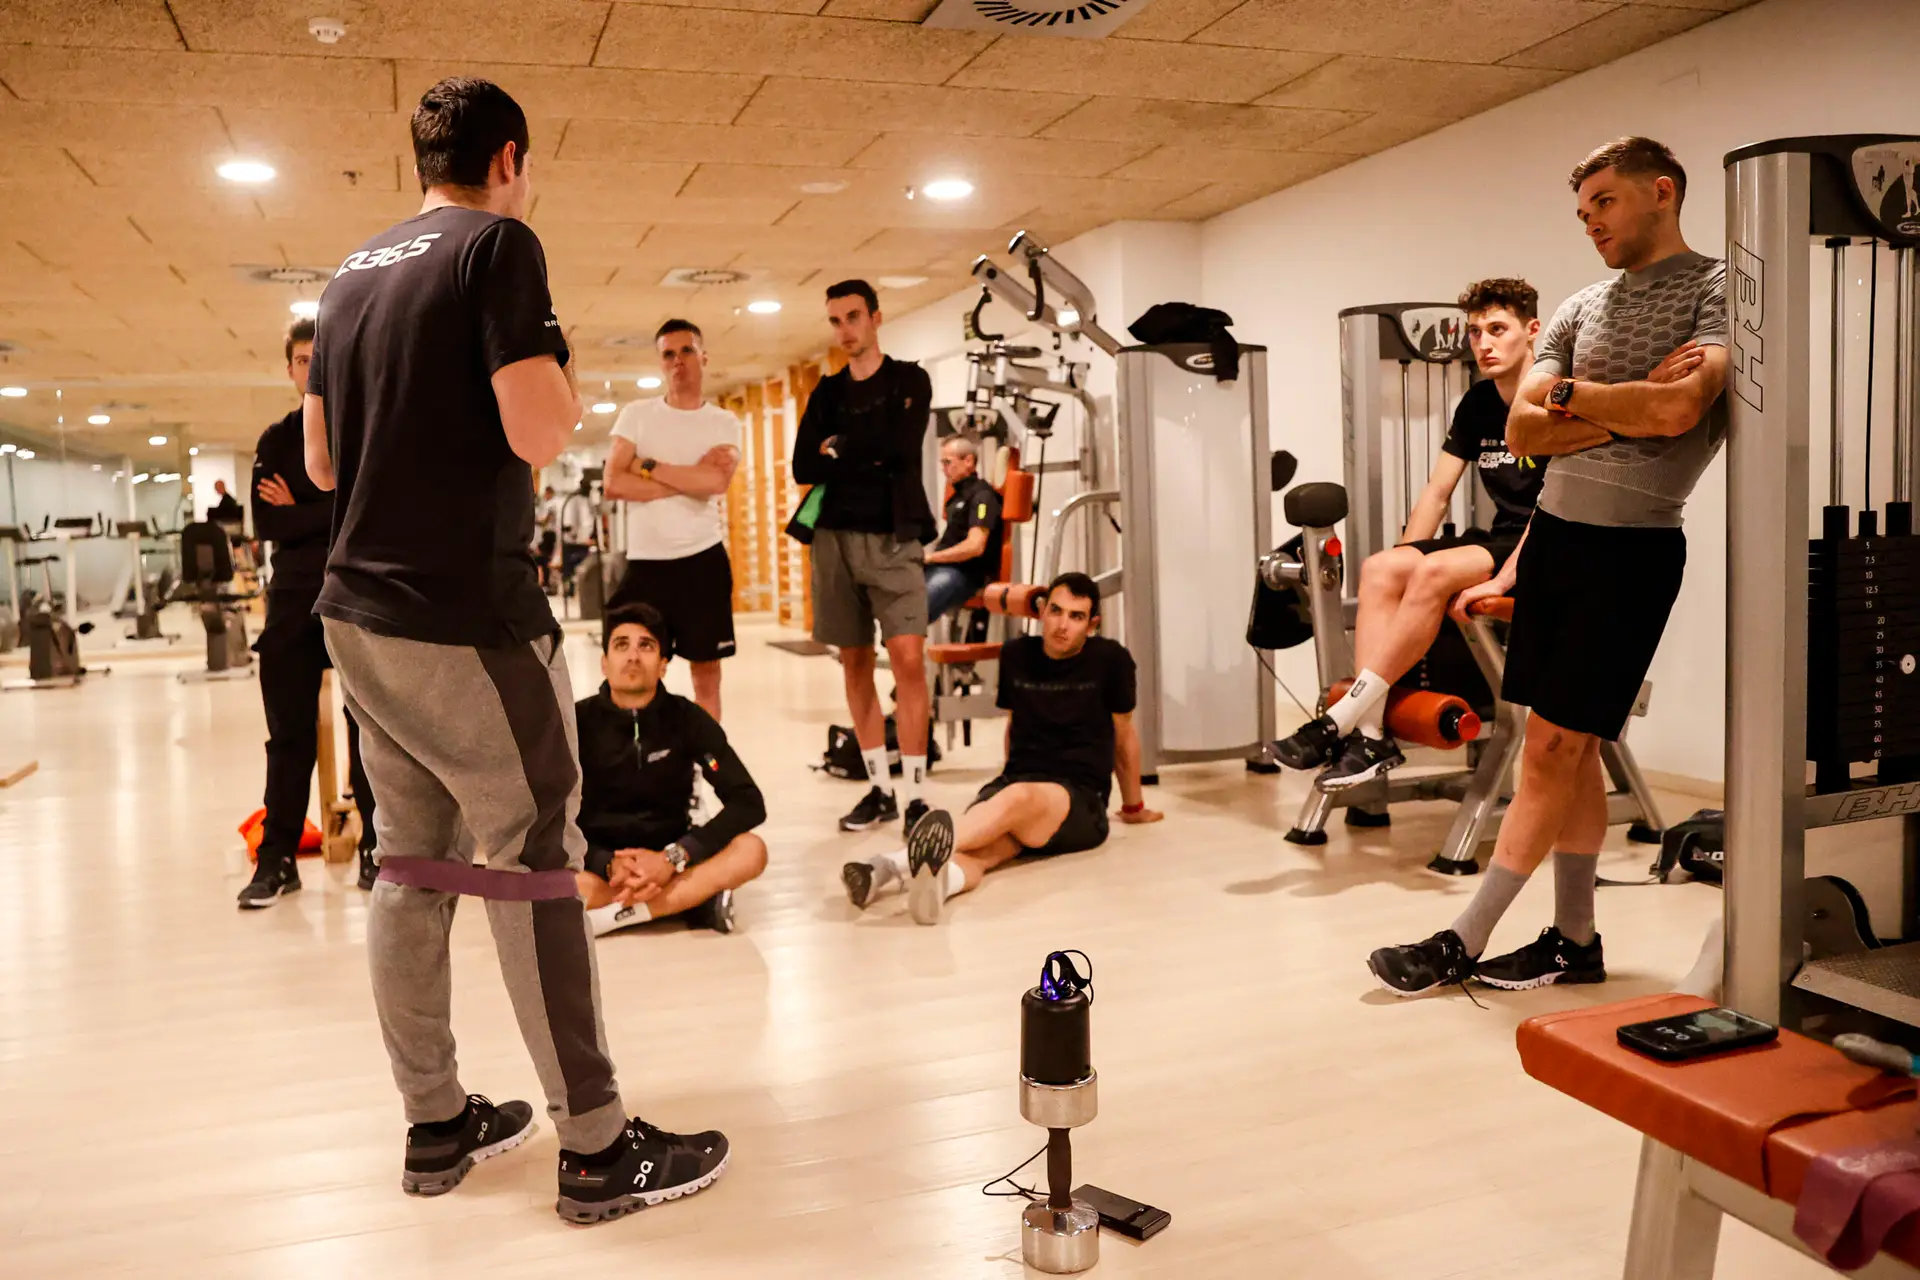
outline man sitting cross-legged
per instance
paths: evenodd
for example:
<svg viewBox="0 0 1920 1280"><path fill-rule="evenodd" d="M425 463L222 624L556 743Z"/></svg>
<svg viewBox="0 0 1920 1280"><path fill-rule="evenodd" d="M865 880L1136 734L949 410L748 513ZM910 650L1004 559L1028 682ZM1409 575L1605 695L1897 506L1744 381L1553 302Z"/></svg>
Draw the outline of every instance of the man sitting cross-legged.
<svg viewBox="0 0 1920 1280"><path fill-rule="evenodd" d="M732 891L766 869L766 844L750 831L766 819L763 797L716 721L696 704L660 687L673 647L671 631L659 611L645 603L609 611L605 620L602 689L575 705L583 785L578 823L588 845L584 870L576 875L594 936L684 912L693 923L724 933L733 932ZM695 827L691 820L696 768L707 778L722 808L710 821Z"/></svg>
<svg viewBox="0 0 1920 1280"><path fill-rule="evenodd" d="M1002 647L997 705L1009 712L1006 763L1000 775L988 783L957 822L945 810L930 810L910 830L907 847L869 860L845 863L842 879L851 902L862 909L883 891L907 885L911 915L921 924L937 924L944 900L977 887L985 874L1025 853L1048 855L1083 851L1105 843L1112 777L1120 778L1123 823L1157 823L1164 815L1146 808L1141 794L1139 739L1131 718L1135 703L1135 663L1124 645L1094 634L1100 619L1099 588L1086 574L1066 573L1056 578L1049 588L1041 636L1017 636Z"/></svg>

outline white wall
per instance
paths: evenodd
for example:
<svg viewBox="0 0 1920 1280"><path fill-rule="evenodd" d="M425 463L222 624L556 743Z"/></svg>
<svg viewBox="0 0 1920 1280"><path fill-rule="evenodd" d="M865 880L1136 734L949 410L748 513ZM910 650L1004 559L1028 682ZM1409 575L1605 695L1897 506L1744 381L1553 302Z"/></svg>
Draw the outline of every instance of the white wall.
<svg viewBox="0 0 1920 1280"><path fill-rule="evenodd" d="M130 517L130 487L119 461L70 453L63 462L57 443L13 441L36 452L31 460L20 460L16 454L0 456L0 525L23 526L37 532L49 518L104 515L108 521ZM39 555L66 545L75 556L76 588L85 608L105 605L126 559L123 544L107 539L83 539L66 544L48 543L45 547L15 548L20 556ZM42 589L43 571L38 565L21 570L24 586L37 592ZM50 565L56 593L66 593L65 564ZM8 590L4 568L0 568L0 601L4 601Z"/></svg>
<svg viewBox="0 0 1920 1280"><path fill-rule="evenodd" d="M1336 311L1347 305L1454 296L1468 280L1491 274L1523 274L1541 290L1543 311L1607 273L1579 232L1565 175L1591 147L1623 133L1645 133L1669 144L1688 168L1691 183L1682 224L1694 248L1719 256L1724 250L1722 155L1738 145L1767 138L1833 132L1920 132L1920 97L1913 92L1913 68L1920 64L1920 6L1905 0L1769 0L1647 50L1215 219L1203 231L1205 301L1233 313L1243 340L1269 343L1274 443L1299 455L1302 479L1339 479L1342 469ZM1689 562L1686 583L1652 672L1656 692L1652 714L1632 730L1635 749L1644 767L1708 779L1722 777L1724 684L1724 466L1716 462L1688 507ZM1311 687L1310 658L1296 649L1282 668L1296 688Z"/></svg>

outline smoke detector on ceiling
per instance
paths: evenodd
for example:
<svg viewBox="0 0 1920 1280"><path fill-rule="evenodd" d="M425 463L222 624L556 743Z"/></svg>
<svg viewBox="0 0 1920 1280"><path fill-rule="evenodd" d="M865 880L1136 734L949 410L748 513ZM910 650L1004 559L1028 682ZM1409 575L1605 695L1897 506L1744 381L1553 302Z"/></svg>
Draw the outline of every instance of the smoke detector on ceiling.
<svg viewBox="0 0 1920 1280"><path fill-rule="evenodd" d="M346 33L346 25L340 18L322 16L310 18L308 25L309 33L320 43L331 46L338 43Z"/></svg>
<svg viewBox="0 0 1920 1280"><path fill-rule="evenodd" d="M675 268L667 273L659 283L664 287L691 288L734 285L752 282L765 276L766 272L733 268Z"/></svg>
<svg viewBox="0 0 1920 1280"><path fill-rule="evenodd" d="M927 27L1004 32L1013 31L1027 35L1094 39L1105 37L1150 4L1151 0L942 0L921 24Z"/></svg>

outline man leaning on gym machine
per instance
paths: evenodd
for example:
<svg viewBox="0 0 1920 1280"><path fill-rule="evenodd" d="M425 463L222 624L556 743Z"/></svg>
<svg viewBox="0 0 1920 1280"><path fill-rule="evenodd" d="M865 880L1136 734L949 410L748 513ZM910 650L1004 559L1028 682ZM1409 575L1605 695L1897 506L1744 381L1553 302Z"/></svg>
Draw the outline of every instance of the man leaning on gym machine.
<svg viewBox="0 0 1920 1280"><path fill-rule="evenodd" d="M295 861L305 824L317 754L318 700L323 672L331 667L321 623L313 611L325 573L334 500L310 481L305 465L302 408L298 404L290 413L267 428L256 445L252 481L253 526L257 537L273 546L265 628L254 646L260 657L259 681L268 729L264 827L254 874L237 899L242 909L264 908L302 887ZM359 850L359 887L370 890L375 878L374 800L360 763L357 726L348 713L347 732L350 781L362 822ZM288 375L298 394L305 393L316 322L302 318L293 322L284 341Z"/></svg>

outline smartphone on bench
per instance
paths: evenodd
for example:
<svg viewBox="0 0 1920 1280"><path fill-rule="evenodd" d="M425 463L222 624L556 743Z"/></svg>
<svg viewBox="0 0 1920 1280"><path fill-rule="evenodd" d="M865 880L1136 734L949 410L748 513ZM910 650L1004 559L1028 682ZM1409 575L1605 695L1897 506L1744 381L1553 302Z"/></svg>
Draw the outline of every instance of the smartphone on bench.
<svg viewBox="0 0 1920 1280"><path fill-rule="evenodd" d="M1617 1040L1625 1047L1662 1061L1679 1062L1774 1041L1778 1036L1778 1028L1729 1009L1717 1007L1685 1014L1622 1026L1617 1029Z"/></svg>
<svg viewBox="0 0 1920 1280"><path fill-rule="evenodd" d="M1097 1211L1102 1225L1126 1237L1143 1241L1163 1230L1171 1221L1170 1214L1164 1210L1138 1202L1087 1183L1072 1191L1072 1199L1083 1201Z"/></svg>

